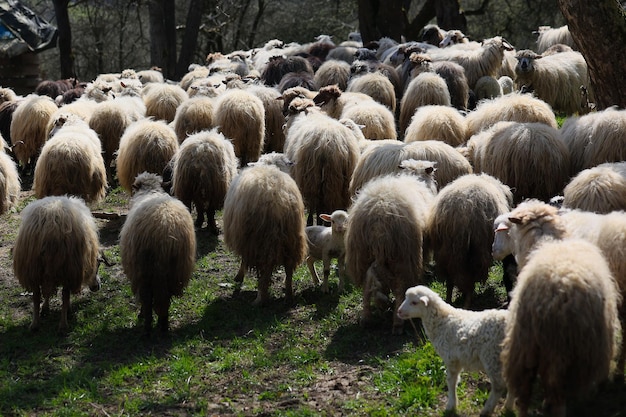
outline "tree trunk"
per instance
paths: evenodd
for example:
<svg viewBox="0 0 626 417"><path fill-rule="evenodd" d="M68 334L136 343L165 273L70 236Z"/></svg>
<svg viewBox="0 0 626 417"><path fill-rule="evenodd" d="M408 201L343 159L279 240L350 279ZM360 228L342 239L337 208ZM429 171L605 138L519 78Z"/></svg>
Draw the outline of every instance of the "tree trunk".
<svg viewBox="0 0 626 417"><path fill-rule="evenodd" d="M465 33L467 32L467 22L465 16L460 10L460 5L458 0L439 0L434 2L437 20L437 25L441 28L445 30L458 29Z"/></svg>
<svg viewBox="0 0 626 417"><path fill-rule="evenodd" d="M567 23L572 36L588 65L591 84L594 93L596 108L600 110L616 105L622 108L626 107L626 73L623 68L626 63L626 50L621 46L626 40L626 19L619 3L614 0L558 0L559 7Z"/></svg>
<svg viewBox="0 0 626 417"><path fill-rule="evenodd" d="M198 35L203 13L204 13L204 0L191 0L189 6L184 34L182 40L181 48L176 69L175 79L180 79L186 73L189 66L193 61L194 57L194 53L197 47L198 41Z"/></svg>
<svg viewBox="0 0 626 417"><path fill-rule="evenodd" d="M406 13L410 5L411 0L358 0L358 6L359 26L362 38L364 43L380 39L382 37L389 37L397 41L401 41L401 37L404 33L405 25L407 20Z"/></svg>
<svg viewBox="0 0 626 417"><path fill-rule="evenodd" d="M61 78L76 78L76 74L74 66L74 57L72 48L71 29L68 11L69 0L53 0L53 3L56 17L58 32L58 40L60 63L60 70Z"/></svg>
<svg viewBox="0 0 626 417"><path fill-rule="evenodd" d="M176 44L175 5L174 0L150 0L148 4L149 6L150 28L150 37L151 45L150 49L151 57L151 65L161 67L166 78L175 77L176 67Z"/></svg>

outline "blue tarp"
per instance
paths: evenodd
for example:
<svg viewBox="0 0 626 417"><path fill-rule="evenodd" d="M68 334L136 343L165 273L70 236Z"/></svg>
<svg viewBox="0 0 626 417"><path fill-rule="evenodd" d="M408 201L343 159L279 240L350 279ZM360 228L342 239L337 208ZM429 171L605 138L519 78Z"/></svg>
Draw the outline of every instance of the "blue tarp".
<svg viewBox="0 0 626 417"><path fill-rule="evenodd" d="M7 57L16 56L29 50L35 52L41 51L56 46L57 34L57 28L38 16L31 10L16 0L0 0L0 55Z"/></svg>

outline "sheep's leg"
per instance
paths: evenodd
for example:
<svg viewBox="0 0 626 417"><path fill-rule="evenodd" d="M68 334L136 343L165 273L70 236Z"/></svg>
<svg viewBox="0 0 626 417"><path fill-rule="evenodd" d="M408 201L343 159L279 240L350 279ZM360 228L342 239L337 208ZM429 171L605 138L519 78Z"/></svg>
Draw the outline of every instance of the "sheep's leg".
<svg viewBox="0 0 626 417"><path fill-rule="evenodd" d="M156 313L158 318L157 325L161 332L162 333L167 333L169 328L169 322L168 317L169 313L170 301L169 297L165 297L164 299L159 301L155 306Z"/></svg>
<svg viewBox="0 0 626 417"><path fill-rule="evenodd" d="M361 325L366 325L371 319L371 303L372 293L376 286L377 278L373 269L374 265L373 263L367 270L363 288L363 301L361 317Z"/></svg>
<svg viewBox="0 0 626 417"><path fill-rule="evenodd" d="M316 259L309 255L308 257L307 255L306 261L309 271L315 284L316 285L320 285L320 280L318 275L315 269L315 267L314 263Z"/></svg>
<svg viewBox="0 0 626 417"><path fill-rule="evenodd" d="M622 336L622 344L620 354L618 359L617 366L616 379L623 381L624 379L624 368L626 364L626 342ZM620 320L622 329L626 329L626 302L625 300L620 308Z"/></svg>
<svg viewBox="0 0 626 417"><path fill-rule="evenodd" d="M59 333L67 333L69 328L68 321L68 314L70 307L70 292L69 288L62 288L62 303L61 316L58 331L59 329Z"/></svg>
<svg viewBox="0 0 626 417"><path fill-rule="evenodd" d="M247 268L243 260L243 258L241 261L239 270L234 279L235 281L235 293L238 293L241 289L242 284L244 279L246 270Z"/></svg>
<svg viewBox="0 0 626 417"><path fill-rule="evenodd" d="M289 306L293 304L293 287L292 283L293 279L293 268L287 268L286 266L285 270L286 274L285 283L285 292L286 302Z"/></svg>
<svg viewBox="0 0 626 417"><path fill-rule="evenodd" d="M153 298L152 289L150 285L144 285L140 290L141 309L140 314L144 320L144 331L146 335L150 334L152 329L153 315Z"/></svg>
<svg viewBox="0 0 626 417"><path fill-rule="evenodd" d="M454 284L451 278L448 277L446 280L446 300L445 298L446 303L451 304L452 302L452 297L454 288Z"/></svg>
<svg viewBox="0 0 626 417"><path fill-rule="evenodd" d="M311 210L309 210L307 217L306 226L312 226L313 224L313 214Z"/></svg>
<svg viewBox="0 0 626 417"><path fill-rule="evenodd" d="M215 210L213 209L210 209L206 210L207 223L207 227L212 234L216 236L219 235L220 231L217 222L215 218Z"/></svg>
<svg viewBox="0 0 626 417"><path fill-rule="evenodd" d="M197 217L195 222L194 225L197 229L200 229L202 226L204 222L204 213L202 209L198 208L197 211Z"/></svg>
<svg viewBox="0 0 626 417"><path fill-rule="evenodd" d="M32 298L33 304L33 318L32 322L30 326L30 331L34 331L38 329L40 324L41 292L39 286L36 286L33 292Z"/></svg>
<svg viewBox="0 0 626 417"><path fill-rule="evenodd" d="M328 254L324 254L323 259L323 277L322 292L327 293L329 292L328 283L330 272L330 257Z"/></svg>
<svg viewBox="0 0 626 417"><path fill-rule="evenodd" d="M534 382L534 375L532 370L530 370L525 372L524 378L519 389L516 393L517 401L517 406L519 410L518 417L527 417L532 394L532 386Z"/></svg>
<svg viewBox="0 0 626 417"><path fill-rule="evenodd" d="M489 416L493 412L498 401L504 394L506 390L506 387L503 382L494 382L494 378L490 378L491 386L491 390L488 398L482 410L481 411L480 416ZM507 395L507 402L509 401ZM505 406L506 409L506 403Z"/></svg>
<svg viewBox="0 0 626 417"><path fill-rule="evenodd" d="M341 254L337 259L338 270L339 284L338 289L340 294L344 291L345 287L345 254Z"/></svg>
<svg viewBox="0 0 626 417"><path fill-rule="evenodd" d="M457 399L457 387L461 368L457 368L456 366L450 365L446 367L446 377L448 392L448 400L446 410L450 411L456 409Z"/></svg>
<svg viewBox="0 0 626 417"><path fill-rule="evenodd" d="M269 272L263 271L265 272L257 272L258 280L258 287L257 296L252 305L261 305L265 303L269 300L269 288L271 281L271 269Z"/></svg>

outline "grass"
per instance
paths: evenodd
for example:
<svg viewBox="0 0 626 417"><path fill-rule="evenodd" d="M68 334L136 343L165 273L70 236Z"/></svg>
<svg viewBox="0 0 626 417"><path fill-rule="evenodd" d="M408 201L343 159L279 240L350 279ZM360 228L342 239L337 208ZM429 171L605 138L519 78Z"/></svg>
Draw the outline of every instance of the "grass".
<svg viewBox="0 0 626 417"><path fill-rule="evenodd" d="M250 306L256 294L256 280L247 275L240 295L233 295L232 280L238 268L238 259L225 248L222 241L198 230L198 261L193 277L183 296L174 300L170 310L170 334L145 338L137 321L138 308L120 265L117 237L124 219L99 221L102 245L113 266L101 266L102 289L96 293L86 291L72 299L73 312L67 337L56 334L61 302L55 297L38 333L29 332L32 305L29 294L24 294L12 275L10 250L19 222L19 213L8 214L0 220L3 238L0 253L0 416L148 416L262 415L267 416L402 416L407 415L442 416L446 401L445 371L441 360L430 344L408 324L404 336L390 336L392 311L378 311L371 327L364 330L358 323L361 301L360 289L350 288L339 296L335 274L331 275L331 294L324 294L314 287L305 265L299 268L294 276L295 306L284 305L280 280L285 272L277 271L272 289L273 301L263 309ZM461 414L477 415L489 391L487 378L481 373L463 374L459 392ZM500 283L500 269L495 266L486 285L477 287L477 300L485 305L498 305L506 298ZM129 206L125 194L116 188L96 211L125 213ZM433 280L430 285L442 294L445 286Z"/></svg>

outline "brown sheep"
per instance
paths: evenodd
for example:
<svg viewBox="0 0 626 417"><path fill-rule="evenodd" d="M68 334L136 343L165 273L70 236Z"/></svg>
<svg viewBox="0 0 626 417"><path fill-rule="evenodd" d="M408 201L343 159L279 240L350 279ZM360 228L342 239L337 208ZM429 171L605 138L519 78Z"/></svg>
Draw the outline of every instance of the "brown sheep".
<svg viewBox="0 0 626 417"><path fill-rule="evenodd" d="M49 298L56 293L58 287L62 286L62 308L58 331L65 333L68 329L67 315L70 308L70 293L79 294L83 285L88 285L93 292L100 288L100 281L97 275L99 243L96 223L83 201L76 197L52 196L31 202L22 212L22 222L19 228L13 251L13 268L15 276L24 289L33 293L33 319L30 329L35 331L40 325L40 306L42 296L44 300L41 310L45 311L49 309Z"/></svg>
<svg viewBox="0 0 626 417"><path fill-rule="evenodd" d="M144 330L148 335L152 330L153 309L158 318L158 326L161 332L167 332L169 326L168 319L170 302L173 296L181 296L190 279L195 266L196 250L196 238L191 214L181 202L165 193L161 186L161 177L155 174L144 172L137 176L133 184L134 193L131 202L131 207L120 234L120 253L123 269L131 284L131 289L141 304L141 315L144 321Z"/></svg>
<svg viewBox="0 0 626 417"><path fill-rule="evenodd" d="M293 303L292 275L294 271L305 259L307 248L304 217L304 204L298 186L289 175L270 165L255 165L241 171L232 183L227 193L223 209L224 242L234 253L241 257L241 264L235 280L239 292L247 269L256 271L258 282L258 293L253 304L258 305L269 301L269 290L272 274L280 265L285 267L285 296L288 304Z"/></svg>

